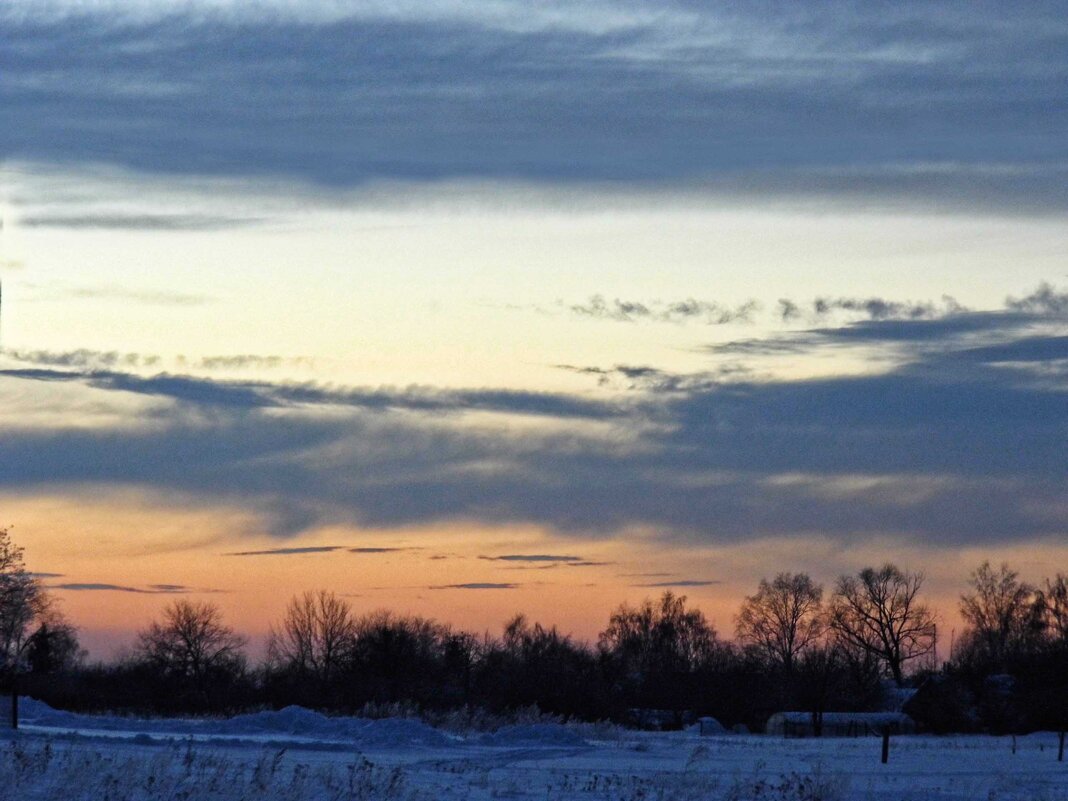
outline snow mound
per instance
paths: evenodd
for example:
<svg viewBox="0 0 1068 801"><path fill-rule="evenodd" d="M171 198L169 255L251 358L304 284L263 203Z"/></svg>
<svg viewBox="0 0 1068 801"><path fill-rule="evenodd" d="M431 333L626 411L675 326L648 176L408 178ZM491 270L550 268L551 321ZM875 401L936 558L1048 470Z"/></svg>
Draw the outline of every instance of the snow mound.
<svg viewBox="0 0 1068 801"><path fill-rule="evenodd" d="M314 711L298 706L289 706L277 711L265 711L240 715L218 723L219 733L232 734L241 734L278 733L305 736L340 735L344 727L339 718L335 720Z"/></svg>
<svg viewBox="0 0 1068 801"><path fill-rule="evenodd" d="M329 717L299 706L289 706L277 711L268 711L242 715L220 722L218 734L283 734L320 739L334 739L350 741L360 745L390 747L416 744L436 746L447 745L449 740L443 733L417 720L395 718L377 719L366 719L346 717Z"/></svg>
<svg viewBox="0 0 1068 801"><path fill-rule="evenodd" d="M83 730L137 732L149 734L242 736L285 735L311 740L339 741L365 747L426 746L445 746L453 741L443 733L417 720L392 718L372 719L345 717L330 717L299 706L290 706L278 711L266 711L240 715L227 719L138 719L104 715L83 715L54 710L45 703L24 697L20 702L20 716L26 723L44 727Z"/></svg>
<svg viewBox="0 0 1068 801"><path fill-rule="evenodd" d="M56 710L45 703L29 697L21 696L18 701L20 721L43 726L71 726L82 717L68 712Z"/></svg>
<svg viewBox="0 0 1068 801"><path fill-rule="evenodd" d="M384 719L367 721L356 737L358 742L366 746L422 745L427 746L441 746L450 744L454 741L438 730L418 720L399 718Z"/></svg>
<svg viewBox="0 0 1068 801"><path fill-rule="evenodd" d="M727 730L718 720L713 717L704 716L698 719L697 723L687 727L686 731L704 736L726 734Z"/></svg>
<svg viewBox="0 0 1068 801"><path fill-rule="evenodd" d="M477 742L482 745L501 747L516 746L584 746L588 744L577 732L565 726L557 724L527 724L505 726L490 734L482 735Z"/></svg>

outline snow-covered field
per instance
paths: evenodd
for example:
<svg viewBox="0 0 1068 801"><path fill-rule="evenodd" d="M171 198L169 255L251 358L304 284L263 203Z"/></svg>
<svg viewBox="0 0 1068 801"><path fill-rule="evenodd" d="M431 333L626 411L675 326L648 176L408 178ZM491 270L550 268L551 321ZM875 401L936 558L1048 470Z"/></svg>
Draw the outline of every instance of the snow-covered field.
<svg viewBox="0 0 1068 801"><path fill-rule="evenodd" d="M0 743L0 797L28 801L154 801L339 801L349 799L501 799L650 801L657 799L804 801L847 799L998 801L1068 801L1068 762L1057 763L1056 735L1048 732L1017 738L1015 754L1009 737L900 737L893 739L889 764L880 765L878 738L802 740L732 735L701 737L694 733L638 733L609 727L538 725L508 727L491 734L450 735L413 720L328 718L297 708L218 721L141 720L70 715L28 701L23 708L23 729Z"/></svg>

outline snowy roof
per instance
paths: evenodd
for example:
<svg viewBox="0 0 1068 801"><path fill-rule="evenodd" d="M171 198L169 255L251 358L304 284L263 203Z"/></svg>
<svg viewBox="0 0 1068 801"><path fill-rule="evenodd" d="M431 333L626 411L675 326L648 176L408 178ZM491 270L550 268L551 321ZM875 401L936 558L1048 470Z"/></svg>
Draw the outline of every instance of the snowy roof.
<svg viewBox="0 0 1068 801"><path fill-rule="evenodd" d="M883 710L888 712L893 711L898 712L902 711L905 705L917 692L916 688L889 686L883 686Z"/></svg>

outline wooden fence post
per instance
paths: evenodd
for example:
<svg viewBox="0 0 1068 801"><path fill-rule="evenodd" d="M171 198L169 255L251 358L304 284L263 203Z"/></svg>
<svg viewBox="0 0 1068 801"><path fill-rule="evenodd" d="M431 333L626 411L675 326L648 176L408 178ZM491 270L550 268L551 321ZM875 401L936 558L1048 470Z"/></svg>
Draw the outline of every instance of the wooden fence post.
<svg viewBox="0 0 1068 801"><path fill-rule="evenodd" d="M887 764L889 755L890 731L889 726L884 726L882 730L882 739L881 762L883 764Z"/></svg>
<svg viewBox="0 0 1068 801"><path fill-rule="evenodd" d="M18 691L17 674L12 676L11 695L11 723L12 729L17 730L19 725Z"/></svg>
<svg viewBox="0 0 1068 801"><path fill-rule="evenodd" d="M1059 733L1059 738L1058 761L1063 762L1064 758L1065 730L1062 729Z"/></svg>

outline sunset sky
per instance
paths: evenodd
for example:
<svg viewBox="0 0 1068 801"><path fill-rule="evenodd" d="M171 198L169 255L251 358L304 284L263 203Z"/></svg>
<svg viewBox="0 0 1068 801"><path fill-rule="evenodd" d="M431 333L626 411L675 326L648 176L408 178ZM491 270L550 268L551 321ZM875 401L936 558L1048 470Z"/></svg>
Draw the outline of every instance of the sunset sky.
<svg viewBox="0 0 1068 801"><path fill-rule="evenodd" d="M592 639L614 606L675 589L699 605L727 637L738 603L764 575L805 570L829 587L837 575L888 560L928 573L927 594L951 629L967 575L983 560L1007 560L1031 581L1068 569L1068 23L1063 3L787 2L424 0L8 0L0 5L0 516L97 658L118 653L165 604L181 596L218 602L230 622L257 641L296 592L323 587L345 595L359 612L388 607L494 633L516 611Z"/></svg>

